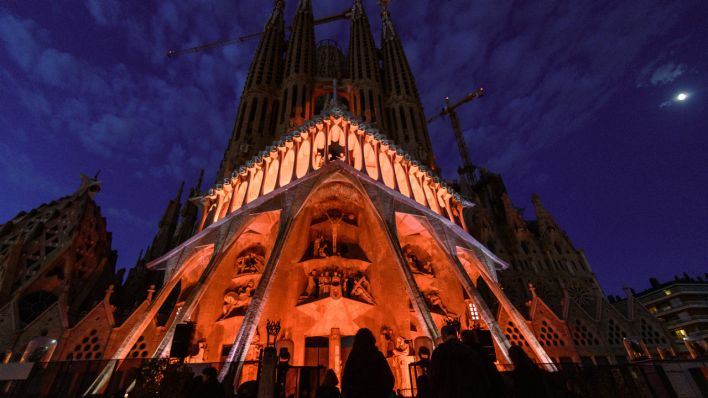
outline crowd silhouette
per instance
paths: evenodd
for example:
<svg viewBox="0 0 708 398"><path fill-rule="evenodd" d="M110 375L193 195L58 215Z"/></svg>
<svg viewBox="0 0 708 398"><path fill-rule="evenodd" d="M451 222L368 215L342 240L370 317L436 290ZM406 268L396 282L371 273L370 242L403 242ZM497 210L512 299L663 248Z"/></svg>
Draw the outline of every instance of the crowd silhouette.
<svg viewBox="0 0 708 398"><path fill-rule="evenodd" d="M469 398L502 397L506 398L581 397L574 385L565 385L565 391L551 391L546 382L545 372L533 362L521 347L513 346L508 350L513 369L503 374L498 371L494 358L478 340L474 330L465 330L460 333L455 325L447 325L441 328L441 341L431 354L427 347L420 347L417 354L420 360L411 365L422 369L421 374L414 376L412 393L407 391L405 395L420 398ZM404 396L401 391L394 391L395 377L384 355L377 346L374 334L369 329L361 328L354 337L353 345L343 369L340 392L340 382L334 370L328 369L313 398L395 398ZM216 378L216 368L208 367L188 384L185 396L189 398L225 398L224 388ZM255 380L241 384L234 395L240 398L256 398L258 387ZM288 398L284 390L285 379L276 382L276 398Z"/></svg>

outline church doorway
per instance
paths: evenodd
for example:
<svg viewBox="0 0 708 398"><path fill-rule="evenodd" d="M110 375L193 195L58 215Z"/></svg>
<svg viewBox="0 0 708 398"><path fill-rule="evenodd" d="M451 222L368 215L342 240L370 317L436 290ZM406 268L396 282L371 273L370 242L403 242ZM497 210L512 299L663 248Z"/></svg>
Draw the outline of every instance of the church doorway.
<svg viewBox="0 0 708 398"><path fill-rule="evenodd" d="M329 336L314 336L305 338L305 355L304 366L324 366L326 370L329 366Z"/></svg>

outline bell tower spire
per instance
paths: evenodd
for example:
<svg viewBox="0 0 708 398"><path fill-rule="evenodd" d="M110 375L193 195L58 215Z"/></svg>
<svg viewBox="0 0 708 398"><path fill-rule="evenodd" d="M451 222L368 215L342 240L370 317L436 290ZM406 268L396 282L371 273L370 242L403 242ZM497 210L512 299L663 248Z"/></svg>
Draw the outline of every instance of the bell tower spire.
<svg viewBox="0 0 708 398"><path fill-rule="evenodd" d="M279 100L282 75L282 55L285 43L285 32L283 12L284 8L284 0L276 0L271 14L266 24L255 55L251 64L240 100L235 125L217 176L217 182L230 175L234 170L275 138L277 123L276 115L278 114L280 106Z"/></svg>
<svg viewBox="0 0 708 398"><path fill-rule="evenodd" d="M161 219L158 224L158 230L148 251L145 256L149 260L155 259L166 253L173 248L172 243L172 239L178 224L180 212L180 206L181 198L184 186L183 180L175 197L169 201Z"/></svg>
<svg viewBox="0 0 708 398"><path fill-rule="evenodd" d="M352 81L353 90L351 107L352 112L360 116L365 122L375 125L381 129L385 129L381 119L383 115L382 104L381 73L379 66L376 49L369 21L361 0L354 0L350 18L351 22L348 58L349 75Z"/></svg>
<svg viewBox="0 0 708 398"><path fill-rule="evenodd" d="M414 78L401 42L391 19L388 7L389 0L380 0L382 24L383 81L385 96L384 108L387 131L392 138L418 160L433 170L437 170L433 154L425 117Z"/></svg>
<svg viewBox="0 0 708 398"><path fill-rule="evenodd" d="M316 71L315 56L315 50L314 18L310 0L299 0L292 29L287 48L284 71L284 76L280 115L278 125L278 134L282 134L301 124L312 116L313 112L311 99L313 88L313 82Z"/></svg>

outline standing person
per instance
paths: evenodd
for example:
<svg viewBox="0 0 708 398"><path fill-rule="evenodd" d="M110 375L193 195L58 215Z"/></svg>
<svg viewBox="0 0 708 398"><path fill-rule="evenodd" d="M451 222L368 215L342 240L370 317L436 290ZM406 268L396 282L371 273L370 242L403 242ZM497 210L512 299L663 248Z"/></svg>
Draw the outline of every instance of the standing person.
<svg viewBox="0 0 708 398"><path fill-rule="evenodd" d="M487 397L491 396L488 378L483 364L478 354L459 340L456 327L452 325L446 325L441 330L443 342L433 351L430 370L430 389L432 398L466 398Z"/></svg>
<svg viewBox="0 0 708 398"><path fill-rule="evenodd" d="M341 395L338 387L339 381L334 370L328 369L325 375L324 380L320 387L316 390L315 398L340 398Z"/></svg>
<svg viewBox="0 0 708 398"><path fill-rule="evenodd" d="M509 350L509 356L514 368L511 374L514 385L514 396L517 398L540 398L550 396L549 391L545 383L545 375L543 371L537 367L520 346L512 345Z"/></svg>
<svg viewBox="0 0 708 398"><path fill-rule="evenodd" d="M431 394L430 389L428 373L430 365L430 352L428 347L422 345L418 351L419 361L413 364L421 370L421 374L417 376L416 381L416 398L430 398Z"/></svg>
<svg viewBox="0 0 708 398"><path fill-rule="evenodd" d="M217 371L213 366L209 366L202 371L202 377L203 381L199 389L200 393L198 396L202 398L224 398L224 391L223 387L217 378Z"/></svg>
<svg viewBox="0 0 708 398"><path fill-rule="evenodd" d="M461 339L462 343L471 348L478 354L486 371L489 382L490 392L490 396L495 397L503 397L507 396L507 388L501 375L494 362L494 357L489 355L479 341L477 335L474 330L465 330L461 332Z"/></svg>
<svg viewBox="0 0 708 398"><path fill-rule="evenodd" d="M386 359L376 346L376 340L370 329L362 328L355 334L353 345L344 368L342 383L342 393L347 398L387 398L392 391L394 384L394 377Z"/></svg>

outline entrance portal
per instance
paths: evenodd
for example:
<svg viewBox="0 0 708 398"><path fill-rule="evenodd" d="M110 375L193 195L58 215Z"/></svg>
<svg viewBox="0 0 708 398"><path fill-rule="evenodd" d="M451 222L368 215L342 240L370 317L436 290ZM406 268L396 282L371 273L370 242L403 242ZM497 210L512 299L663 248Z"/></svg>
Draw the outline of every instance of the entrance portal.
<svg viewBox="0 0 708 398"><path fill-rule="evenodd" d="M328 369L329 367L329 337L326 336L305 337L305 355L304 366L322 366Z"/></svg>

